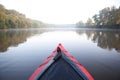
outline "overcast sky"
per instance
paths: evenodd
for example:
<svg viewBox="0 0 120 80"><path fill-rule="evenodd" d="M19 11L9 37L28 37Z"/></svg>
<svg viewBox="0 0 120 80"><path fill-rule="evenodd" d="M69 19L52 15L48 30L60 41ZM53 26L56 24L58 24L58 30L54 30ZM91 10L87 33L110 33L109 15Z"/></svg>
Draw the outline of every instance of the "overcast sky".
<svg viewBox="0 0 120 80"><path fill-rule="evenodd" d="M42 21L47 23L62 24L72 24L82 20L83 21L85 22L88 18L89 16L90 18L95 14L99 12L99 10L100 10L106 7L109 7L114 5L114 6L118 7L120 3L120 0L0 0L0 4L2 4L8 9L14 9L26 15L26 17Z"/></svg>

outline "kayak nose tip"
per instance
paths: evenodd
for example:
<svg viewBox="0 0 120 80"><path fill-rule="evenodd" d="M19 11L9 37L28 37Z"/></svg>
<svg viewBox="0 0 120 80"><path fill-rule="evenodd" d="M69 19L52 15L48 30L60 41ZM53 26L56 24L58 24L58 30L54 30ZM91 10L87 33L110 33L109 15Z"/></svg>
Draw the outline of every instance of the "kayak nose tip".
<svg viewBox="0 0 120 80"><path fill-rule="evenodd" d="M61 44L62 43L59 43L59 47Z"/></svg>
<svg viewBox="0 0 120 80"><path fill-rule="evenodd" d="M57 52L61 52L61 50L58 46L57 48Z"/></svg>

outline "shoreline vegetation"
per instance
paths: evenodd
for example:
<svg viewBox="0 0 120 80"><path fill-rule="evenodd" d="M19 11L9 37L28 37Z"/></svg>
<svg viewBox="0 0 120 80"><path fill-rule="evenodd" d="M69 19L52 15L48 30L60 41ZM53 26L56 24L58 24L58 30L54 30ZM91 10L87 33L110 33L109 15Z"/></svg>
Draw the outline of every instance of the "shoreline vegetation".
<svg viewBox="0 0 120 80"><path fill-rule="evenodd" d="M55 28L59 28L61 26L59 25L51 24L47 24L37 20L29 19L31 18L26 18L26 16L24 14L20 13L15 10L10 10L6 9L3 5L0 4L0 29L11 29L9 28L13 29L16 28L14 29L25 28L46 28L48 25L51 29L51 26ZM73 25L76 25L76 27L72 26L75 28L92 28L105 29L103 28L107 29L105 28L110 29L108 28L113 29L120 29L120 7L118 8L117 8L114 6L110 7L107 7L99 11L99 13L94 15L92 18L88 18L88 19L85 23L82 21L80 21ZM65 28L69 27L67 28L69 28L71 27L65 26ZM64 26L62 27L63 29L64 27ZM70 25L69 23L68 25Z"/></svg>
<svg viewBox="0 0 120 80"><path fill-rule="evenodd" d="M4 29L15 28L31 28L35 27L33 28L40 27L44 26L44 23L40 21L36 20L34 20L27 18L26 17L24 14L20 13L15 10L10 10L6 9L3 5L0 4L0 29Z"/></svg>
<svg viewBox="0 0 120 80"><path fill-rule="evenodd" d="M76 24L78 28L104 28L102 29L107 28L120 29L120 7L118 8L117 8L114 6L110 7L107 7L99 11L99 13L94 15L92 18L87 18L89 19L85 22L87 23L83 23L82 21L80 21L77 23Z"/></svg>
<svg viewBox="0 0 120 80"><path fill-rule="evenodd" d="M78 24L76 28L90 28L103 29L120 29L120 25L99 25L87 26L78 26Z"/></svg>

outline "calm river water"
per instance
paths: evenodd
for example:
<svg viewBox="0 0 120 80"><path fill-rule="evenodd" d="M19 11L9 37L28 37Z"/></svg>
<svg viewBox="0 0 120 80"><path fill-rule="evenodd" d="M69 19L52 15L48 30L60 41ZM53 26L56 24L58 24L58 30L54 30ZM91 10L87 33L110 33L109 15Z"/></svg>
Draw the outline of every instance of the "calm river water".
<svg viewBox="0 0 120 80"><path fill-rule="evenodd" d="M68 52L69 52L88 70L95 79L96 80L120 80L120 30L101 30L93 29L95 30L85 29L76 29L74 28L70 29L59 28L55 29L22 29L0 30L0 80L28 80L31 75L38 67L52 52L57 46L61 42Z"/></svg>

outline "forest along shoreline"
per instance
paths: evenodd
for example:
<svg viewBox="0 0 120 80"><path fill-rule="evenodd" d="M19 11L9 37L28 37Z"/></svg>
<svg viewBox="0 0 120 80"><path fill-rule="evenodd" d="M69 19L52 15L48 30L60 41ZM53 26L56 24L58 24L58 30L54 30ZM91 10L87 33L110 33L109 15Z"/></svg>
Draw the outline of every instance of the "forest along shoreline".
<svg viewBox="0 0 120 80"><path fill-rule="evenodd" d="M41 27L45 24L42 22L37 20L29 19L31 18L26 18L26 16L24 14L20 13L15 10L10 10L6 9L3 5L0 4L0 29L16 28L31 28L35 27L33 28L40 27Z"/></svg>
<svg viewBox="0 0 120 80"><path fill-rule="evenodd" d="M14 29L19 28L17 29L24 28L46 28L48 26L55 26L54 28L60 27L53 24L47 24L37 20L29 19L31 18L25 18L27 17L23 14L18 12L19 11L13 10L9 10L5 8L1 3L0 6L0 29L7 29L12 28L12 29L16 28ZM120 29L120 7L118 8L117 8L114 6L110 7L107 7L99 11L99 13L94 15L92 18L87 18L89 19L85 22L87 23L83 23L83 21L80 21L75 24L77 26L75 27L74 26L72 27L71 25L71 28L94 28L102 29L100 28L105 29L103 28L107 29L105 28L110 29L108 28L113 29ZM66 28L68 27L69 29L70 27L66 26Z"/></svg>
<svg viewBox="0 0 120 80"><path fill-rule="evenodd" d="M94 15L92 18L87 18L89 19L85 22L87 23L83 23L83 21L80 21L77 23L76 24L78 28L104 28L102 29L106 28L110 29L108 28L116 29L120 29L120 7L118 8L117 8L114 6L110 7L107 7L99 11L99 13Z"/></svg>

